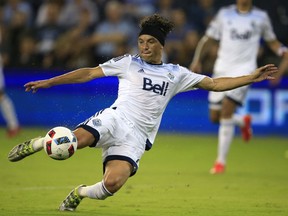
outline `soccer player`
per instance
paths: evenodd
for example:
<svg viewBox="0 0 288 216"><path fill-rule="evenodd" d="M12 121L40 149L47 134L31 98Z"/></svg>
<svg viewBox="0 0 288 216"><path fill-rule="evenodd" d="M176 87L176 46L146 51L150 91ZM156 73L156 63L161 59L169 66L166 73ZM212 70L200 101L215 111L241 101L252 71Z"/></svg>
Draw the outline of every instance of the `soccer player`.
<svg viewBox="0 0 288 216"><path fill-rule="evenodd" d="M61 204L59 210L74 211L84 197L101 200L113 195L124 185L128 178L136 173L141 158L145 151L151 149L157 133L163 113L170 99L178 93L198 88L214 91L223 91L268 79L273 79L273 74L277 72L278 68L271 64L259 68L249 75L232 78L217 78L213 79L207 76L194 73L181 66L172 64L166 64L162 62L162 53L166 36L173 28L173 23L157 14L142 19L140 25L141 29L138 38L139 55L126 55L114 58L94 68L82 68L50 79L30 82L25 85L26 91L35 92L42 88L49 88L55 85L86 82L104 76L117 76L119 80L119 87L118 98L110 107L98 112L77 126L74 132L78 140L78 148L91 147L102 148L103 165L104 169L103 180L91 186L80 185L71 191ZM8 155L9 161L18 161L30 155L43 149L43 137L33 139L15 146Z"/></svg>
<svg viewBox="0 0 288 216"><path fill-rule="evenodd" d="M20 130L18 119L15 110L14 105L12 101L5 91L5 84L3 70L3 66L2 55L0 52L0 108L5 121L6 121L7 129L7 137L9 137L11 138L19 134ZM0 26L0 28L0 44L1 42L1 33L2 31Z"/></svg>
<svg viewBox="0 0 288 216"><path fill-rule="evenodd" d="M257 66L257 55L260 43L260 39L263 38L271 50L280 56L285 56L279 69L279 74L282 74L285 69L285 63L288 59L287 47L283 46L277 39L274 33L268 16L266 12L257 8L252 5L252 0L237 0L235 5L231 5L220 9L217 14L208 27L205 34L201 39L197 46L193 60L190 67L191 70L198 73L201 72L201 57L209 44L219 42L218 52L213 71L213 78L229 76L232 77L251 74ZM219 174L225 172L226 161L230 146L234 137L235 130L235 126L239 126L241 130L243 140L247 142L252 137L251 118L250 114L242 116L235 113L238 106L243 105L249 86L244 86L229 91L221 92L210 92L208 97L210 113L210 118L213 123L219 124L218 139L218 151L216 160L214 165L210 171L211 174Z"/></svg>

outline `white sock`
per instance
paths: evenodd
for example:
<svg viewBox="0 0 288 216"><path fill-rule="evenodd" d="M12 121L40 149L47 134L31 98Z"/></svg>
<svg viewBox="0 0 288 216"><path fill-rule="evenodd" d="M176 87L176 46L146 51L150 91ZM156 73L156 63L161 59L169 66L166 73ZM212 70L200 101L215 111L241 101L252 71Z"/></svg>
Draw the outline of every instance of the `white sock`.
<svg viewBox="0 0 288 216"><path fill-rule="evenodd" d="M18 118L17 120L16 114L14 108L14 106L11 100L7 95L3 95L2 99L0 101L1 112L2 112L4 118L7 123L7 127L10 129L14 129L18 127L19 127Z"/></svg>
<svg viewBox="0 0 288 216"><path fill-rule="evenodd" d="M218 135L218 154L217 159L216 161L223 164L226 164L226 160L229 149L233 139L234 135L235 128L233 119L221 119L220 122L219 130Z"/></svg>
<svg viewBox="0 0 288 216"><path fill-rule="evenodd" d="M243 127L244 126L244 122L243 115L235 114L232 116L232 118L235 124L236 125L240 127Z"/></svg>
<svg viewBox="0 0 288 216"><path fill-rule="evenodd" d="M79 195L83 197L88 197L92 199L104 200L105 199L108 197L113 195L112 193L107 190L105 186L103 181L102 181L93 185L84 187L80 187L78 191Z"/></svg>
<svg viewBox="0 0 288 216"><path fill-rule="evenodd" d="M35 141L34 142L32 145L32 146L35 151L39 151L43 149L44 145L43 147L44 137L42 137L40 138Z"/></svg>

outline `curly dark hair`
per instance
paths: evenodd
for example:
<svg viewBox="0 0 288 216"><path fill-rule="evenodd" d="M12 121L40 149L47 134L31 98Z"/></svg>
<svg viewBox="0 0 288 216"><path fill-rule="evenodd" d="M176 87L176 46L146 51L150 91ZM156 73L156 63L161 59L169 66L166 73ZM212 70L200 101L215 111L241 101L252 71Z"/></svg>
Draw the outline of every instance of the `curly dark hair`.
<svg viewBox="0 0 288 216"><path fill-rule="evenodd" d="M165 35L165 36L174 29L174 23L158 14L156 14L146 17L144 17L140 22L139 27L142 29L148 27L156 27L160 29Z"/></svg>

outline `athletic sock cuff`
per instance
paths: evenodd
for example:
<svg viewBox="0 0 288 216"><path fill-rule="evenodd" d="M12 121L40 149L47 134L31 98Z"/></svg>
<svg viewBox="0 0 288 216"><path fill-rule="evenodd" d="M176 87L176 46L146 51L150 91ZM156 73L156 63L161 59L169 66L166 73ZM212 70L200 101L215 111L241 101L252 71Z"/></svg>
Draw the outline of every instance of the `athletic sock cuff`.
<svg viewBox="0 0 288 216"><path fill-rule="evenodd" d="M220 122L221 125L234 125L234 121L231 117L231 119L221 119Z"/></svg>
<svg viewBox="0 0 288 216"><path fill-rule="evenodd" d="M113 193L112 193L105 187L104 182L103 180L101 183L103 191L105 192L107 196L113 196Z"/></svg>

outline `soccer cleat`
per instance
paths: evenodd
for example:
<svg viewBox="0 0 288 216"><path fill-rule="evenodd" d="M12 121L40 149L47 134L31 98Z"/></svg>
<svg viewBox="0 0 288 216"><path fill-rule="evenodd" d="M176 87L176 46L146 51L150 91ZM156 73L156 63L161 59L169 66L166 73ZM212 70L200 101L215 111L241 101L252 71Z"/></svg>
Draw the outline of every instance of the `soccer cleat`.
<svg viewBox="0 0 288 216"><path fill-rule="evenodd" d="M78 193L79 188L82 187L83 187L87 186L82 184L72 190L68 195L63 201L60 205L59 208L60 211L75 211L77 207L80 203L84 197L81 197Z"/></svg>
<svg viewBox="0 0 288 216"><path fill-rule="evenodd" d="M213 167L210 171L210 174L223 174L225 171L225 165L218 162L216 162Z"/></svg>
<svg viewBox="0 0 288 216"><path fill-rule="evenodd" d="M10 151L8 155L8 159L12 162L15 162L21 160L27 156L28 156L35 153L36 152L33 148L33 143L41 137L37 137L37 138L32 139L23 143L17 145Z"/></svg>
<svg viewBox="0 0 288 216"><path fill-rule="evenodd" d="M243 119L244 121L244 126L242 127L241 128L242 139L247 142L251 139L252 135L251 121L252 119L250 115L245 115Z"/></svg>

